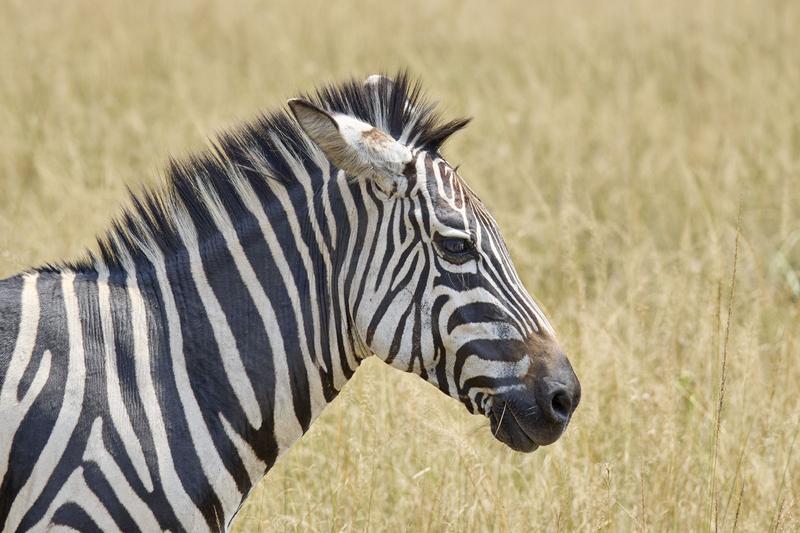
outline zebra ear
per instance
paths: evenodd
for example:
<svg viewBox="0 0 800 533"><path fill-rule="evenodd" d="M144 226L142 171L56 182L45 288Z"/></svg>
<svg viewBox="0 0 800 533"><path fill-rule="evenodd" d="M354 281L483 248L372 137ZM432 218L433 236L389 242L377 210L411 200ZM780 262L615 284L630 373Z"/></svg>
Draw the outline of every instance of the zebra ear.
<svg viewBox="0 0 800 533"><path fill-rule="evenodd" d="M387 193L395 192L401 187L399 181L404 180L405 166L413 160L410 149L397 141L389 135L362 121L347 115L327 112L302 99L293 99L288 102L289 107L305 133L318 145L333 164L349 175L359 177L369 177L377 180L379 186Z"/></svg>

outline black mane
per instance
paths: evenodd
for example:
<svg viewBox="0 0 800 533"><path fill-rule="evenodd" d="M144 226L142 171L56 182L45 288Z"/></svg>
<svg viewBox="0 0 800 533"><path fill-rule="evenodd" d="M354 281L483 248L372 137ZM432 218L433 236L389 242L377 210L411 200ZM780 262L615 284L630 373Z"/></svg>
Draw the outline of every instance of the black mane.
<svg viewBox="0 0 800 533"><path fill-rule="evenodd" d="M99 259L112 270L123 268L125 263L137 264L145 257L148 247L156 246L163 252L173 249L180 240L175 225L179 211L190 215L201 238L216 228L211 219L210 207L198 192L202 190L210 191L231 214L243 208L235 188L237 179L245 179L262 187L272 179L290 185L295 179L288 161L280 154L275 138L298 160L308 164L314 156L313 145L294 119L285 109L264 113L254 120L219 135L208 149L181 160L170 160L166 170L166 180L161 186L130 194L131 202L113 222L111 228L98 239ZM336 85L327 85L301 97L328 111L347 114L381 128L399 140L405 131L404 141L411 147L437 152L448 137L469 123L467 118L444 122L436 111L434 104L426 100L417 81L412 81L405 72L400 72L391 80L383 76L370 85L355 79ZM66 268L80 272L93 272L98 258L90 252L78 262L41 266L38 271L59 271ZM252 168L253 154L268 165L268 172L258 172Z"/></svg>

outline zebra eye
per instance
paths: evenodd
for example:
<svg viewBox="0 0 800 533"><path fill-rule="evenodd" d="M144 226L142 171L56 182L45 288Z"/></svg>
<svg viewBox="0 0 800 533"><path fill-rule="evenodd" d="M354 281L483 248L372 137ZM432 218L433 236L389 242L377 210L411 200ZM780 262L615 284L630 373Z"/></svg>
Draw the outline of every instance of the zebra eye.
<svg viewBox="0 0 800 533"><path fill-rule="evenodd" d="M457 254L465 253L469 248L469 243L466 239L454 238L447 238L442 240L440 244L444 250L448 252L448 253Z"/></svg>
<svg viewBox="0 0 800 533"><path fill-rule="evenodd" d="M470 255L472 255L474 251L474 246L471 240L466 238L452 237L438 237L437 243L442 252L450 259L459 263L468 260Z"/></svg>

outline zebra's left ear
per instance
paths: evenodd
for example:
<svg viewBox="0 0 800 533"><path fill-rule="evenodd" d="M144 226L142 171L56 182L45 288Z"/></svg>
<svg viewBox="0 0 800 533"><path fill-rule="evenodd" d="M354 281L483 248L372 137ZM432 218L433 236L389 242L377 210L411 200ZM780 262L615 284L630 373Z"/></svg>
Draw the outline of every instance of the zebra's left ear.
<svg viewBox="0 0 800 533"><path fill-rule="evenodd" d="M288 104L299 124L312 141L320 147L330 161L348 175L375 179L382 190L389 195L401 189L406 167L412 160L412 154L409 148L397 141L389 135L362 121L347 115L327 112L302 99L290 99Z"/></svg>

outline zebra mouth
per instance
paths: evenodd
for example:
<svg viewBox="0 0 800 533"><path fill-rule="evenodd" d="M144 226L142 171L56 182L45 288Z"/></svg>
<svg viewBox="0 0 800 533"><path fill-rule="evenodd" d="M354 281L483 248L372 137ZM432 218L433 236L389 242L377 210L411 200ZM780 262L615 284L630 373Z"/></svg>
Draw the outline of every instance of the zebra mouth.
<svg viewBox="0 0 800 533"><path fill-rule="evenodd" d="M512 407L506 401L495 401L489 411L488 416L492 433L496 439L505 444L516 451L527 453L534 451L540 447L529 434L525 431L524 427L520 422Z"/></svg>

